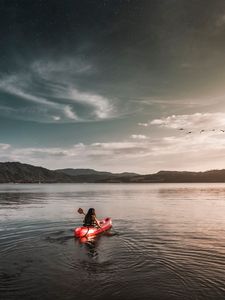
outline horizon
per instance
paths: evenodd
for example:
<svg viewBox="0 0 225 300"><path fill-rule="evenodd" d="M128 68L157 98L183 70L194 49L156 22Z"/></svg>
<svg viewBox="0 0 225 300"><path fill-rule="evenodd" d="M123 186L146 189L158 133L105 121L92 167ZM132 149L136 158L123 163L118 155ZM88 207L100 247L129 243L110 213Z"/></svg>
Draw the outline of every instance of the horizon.
<svg viewBox="0 0 225 300"><path fill-rule="evenodd" d="M51 169L74 168L87 168L115 173L128 172L143 174L153 174L161 170L174 171L202 172L220 169L225 161L224 153L225 147L225 3L221 0L180 1L168 0L133 0L75 1L67 0L60 4L53 0L45 1L14 0L10 1L1 0L0 22L1 43L0 52L0 161L18 161Z"/></svg>
<svg viewBox="0 0 225 300"><path fill-rule="evenodd" d="M49 169L41 165L33 165L25 163L18 161L7 161L3 162L0 162L1 163L16 163L28 165L35 167L45 168L51 171L63 170L67 169L76 170L90 170L98 172L106 172L114 174L119 173L117 174L128 173L136 173L136 175L144 176L147 175L153 175L162 172L174 172L187 173L191 172L198 173L202 173L216 171L224 171L225 169L225 168L219 169L210 169L197 171L183 170L170 170L162 169L152 173L146 172L148 173L140 173L132 172L128 172L125 170L124 170L121 172L113 172L110 170L103 170L88 168L72 168L72 167L57 169Z"/></svg>

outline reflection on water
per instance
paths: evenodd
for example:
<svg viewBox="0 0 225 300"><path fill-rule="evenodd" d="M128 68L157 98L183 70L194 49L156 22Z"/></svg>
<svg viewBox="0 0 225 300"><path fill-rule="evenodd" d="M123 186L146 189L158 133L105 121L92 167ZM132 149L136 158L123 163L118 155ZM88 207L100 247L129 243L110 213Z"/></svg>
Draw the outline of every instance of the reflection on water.
<svg viewBox="0 0 225 300"><path fill-rule="evenodd" d="M86 250L87 255L88 257L93 259L97 259L98 255L98 251L97 250L99 242L99 240L103 238L103 236L108 238L113 237L118 234L112 229L109 230L97 236L85 237L84 237L77 239L75 237L76 242L79 242Z"/></svg>
<svg viewBox="0 0 225 300"><path fill-rule="evenodd" d="M0 185L0 299L23 299L104 299L163 299L225 299L225 185L221 184L117 184L103 185L97 184L13 185ZM77 207L82 207L86 212L89 207L95 207L99 218L109 216L113 218L113 229L93 239L78 240L74 238L73 229L82 223L82 216L76 213Z"/></svg>
<svg viewBox="0 0 225 300"><path fill-rule="evenodd" d="M88 257L93 258L91 259L96 259L98 256L97 248L98 246L98 238L82 238L78 240L80 241L78 242L82 243L87 252Z"/></svg>

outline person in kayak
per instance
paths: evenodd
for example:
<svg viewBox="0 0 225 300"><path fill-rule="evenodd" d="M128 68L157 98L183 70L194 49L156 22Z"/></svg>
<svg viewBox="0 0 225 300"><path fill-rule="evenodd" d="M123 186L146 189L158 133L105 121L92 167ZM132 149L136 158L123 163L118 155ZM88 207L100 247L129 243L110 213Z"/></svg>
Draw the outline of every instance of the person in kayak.
<svg viewBox="0 0 225 300"><path fill-rule="evenodd" d="M85 214L84 222L83 226L96 226L100 228L101 228L100 222L96 217L95 209L93 208L89 208L89 209L86 215Z"/></svg>

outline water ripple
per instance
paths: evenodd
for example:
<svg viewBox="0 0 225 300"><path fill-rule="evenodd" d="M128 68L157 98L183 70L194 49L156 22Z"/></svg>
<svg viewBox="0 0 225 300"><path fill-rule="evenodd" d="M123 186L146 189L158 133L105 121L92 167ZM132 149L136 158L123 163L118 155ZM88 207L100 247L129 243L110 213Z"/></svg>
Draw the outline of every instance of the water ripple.
<svg viewBox="0 0 225 300"><path fill-rule="evenodd" d="M213 187L188 185L182 188L171 185L86 185L62 185L54 187L50 185L29 187L24 186L13 186L13 194L6 185L0 197L0 214L2 220L0 231L0 291L2 299L12 300L21 299L47 299L98 299L108 298L113 299L190 300L205 300L224 299L225 291L225 232L224 207L225 186ZM84 242L74 239L73 229L81 224L82 218L78 215L74 215L74 208L81 206L85 209L91 205L100 213L112 216L114 226L110 232Z"/></svg>

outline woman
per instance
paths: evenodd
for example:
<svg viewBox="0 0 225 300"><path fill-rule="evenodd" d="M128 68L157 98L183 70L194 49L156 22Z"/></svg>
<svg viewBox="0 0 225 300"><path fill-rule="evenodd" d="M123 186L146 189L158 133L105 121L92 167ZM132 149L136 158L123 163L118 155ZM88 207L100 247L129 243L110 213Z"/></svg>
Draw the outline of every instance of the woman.
<svg viewBox="0 0 225 300"><path fill-rule="evenodd" d="M83 227L84 226L94 226L101 227L100 222L96 217L95 210L94 208L90 208L85 216L84 221Z"/></svg>

